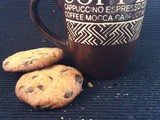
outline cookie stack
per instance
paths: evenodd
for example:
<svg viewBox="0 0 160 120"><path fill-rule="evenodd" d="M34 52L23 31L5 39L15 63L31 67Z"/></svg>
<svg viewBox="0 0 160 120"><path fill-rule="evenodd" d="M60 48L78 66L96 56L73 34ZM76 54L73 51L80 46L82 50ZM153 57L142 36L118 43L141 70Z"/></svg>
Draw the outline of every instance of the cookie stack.
<svg viewBox="0 0 160 120"><path fill-rule="evenodd" d="M3 61L3 69L8 72L29 72L25 74L18 80L18 81L15 87L15 91L16 95L21 101L25 102L34 107L47 108L53 109L58 108L60 108L68 104L76 98L76 96L80 94L82 90L83 78L82 74L77 70L75 68L63 65L54 65L64 58L64 54L62 50L58 48L40 48L38 49L23 51L15 54L9 57Z"/></svg>

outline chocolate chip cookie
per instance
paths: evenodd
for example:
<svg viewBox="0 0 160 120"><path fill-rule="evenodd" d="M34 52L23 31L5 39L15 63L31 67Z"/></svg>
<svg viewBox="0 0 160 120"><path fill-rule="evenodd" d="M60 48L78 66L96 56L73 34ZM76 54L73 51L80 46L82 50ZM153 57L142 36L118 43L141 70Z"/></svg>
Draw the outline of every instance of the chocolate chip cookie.
<svg viewBox="0 0 160 120"><path fill-rule="evenodd" d="M39 69L50 66L55 63L56 63L61 60L64 56L64 54L62 50L58 48L38 48L40 49L36 49L25 51L19 52L9 57L3 61L3 68L5 71L12 72L25 72Z"/></svg>
<svg viewBox="0 0 160 120"><path fill-rule="evenodd" d="M82 74L79 71L72 67L61 65L56 65L45 69L33 72L28 73L22 76L17 83L15 88L15 92L17 96L20 100L25 102L34 107L47 108L53 109L58 108L60 108L68 104L76 98L76 96L80 94L82 90L83 78Z"/></svg>

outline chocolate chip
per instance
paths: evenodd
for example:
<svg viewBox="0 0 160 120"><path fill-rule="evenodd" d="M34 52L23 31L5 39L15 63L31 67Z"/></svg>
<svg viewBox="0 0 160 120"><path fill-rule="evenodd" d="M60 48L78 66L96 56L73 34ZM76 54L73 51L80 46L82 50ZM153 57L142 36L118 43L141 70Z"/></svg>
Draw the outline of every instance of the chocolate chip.
<svg viewBox="0 0 160 120"><path fill-rule="evenodd" d="M33 61L38 60L39 59L34 59L32 60L28 63L33 64Z"/></svg>
<svg viewBox="0 0 160 120"><path fill-rule="evenodd" d="M28 65L28 62L26 62L22 65L25 67Z"/></svg>
<svg viewBox="0 0 160 120"><path fill-rule="evenodd" d="M27 91L28 93L32 93L34 91L34 87L30 86L32 87L29 87Z"/></svg>
<svg viewBox="0 0 160 120"><path fill-rule="evenodd" d="M39 55L48 55L48 53L39 53Z"/></svg>
<svg viewBox="0 0 160 120"><path fill-rule="evenodd" d="M83 79L80 75L76 74L75 76L76 82L80 83L81 85L83 83Z"/></svg>
<svg viewBox="0 0 160 120"><path fill-rule="evenodd" d="M73 93L72 90L71 92L67 92L64 96L64 98L68 98L72 97Z"/></svg>
<svg viewBox="0 0 160 120"><path fill-rule="evenodd" d="M43 90L43 85L38 85L37 88L41 90L42 92Z"/></svg>
<svg viewBox="0 0 160 120"><path fill-rule="evenodd" d="M7 62L3 65L6 66L10 65L9 64L9 62Z"/></svg>
<svg viewBox="0 0 160 120"><path fill-rule="evenodd" d="M36 75L31 78L34 79L39 76L37 75Z"/></svg>
<svg viewBox="0 0 160 120"><path fill-rule="evenodd" d="M23 59L29 59L33 57L31 57L26 57Z"/></svg>
<svg viewBox="0 0 160 120"><path fill-rule="evenodd" d="M61 71L63 73L69 71L71 69L65 69Z"/></svg>
<svg viewBox="0 0 160 120"><path fill-rule="evenodd" d="M48 76L50 80L53 80L53 77L49 76Z"/></svg>
<svg viewBox="0 0 160 120"><path fill-rule="evenodd" d="M18 90L20 91L23 87L24 89L24 86L20 86Z"/></svg>

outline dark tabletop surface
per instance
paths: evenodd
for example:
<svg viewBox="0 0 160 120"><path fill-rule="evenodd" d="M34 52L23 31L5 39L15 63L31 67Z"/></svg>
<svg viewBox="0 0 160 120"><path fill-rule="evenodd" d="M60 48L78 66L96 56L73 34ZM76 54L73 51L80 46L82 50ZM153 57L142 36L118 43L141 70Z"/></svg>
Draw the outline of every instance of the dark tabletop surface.
<svg viewBox="0 0 160 120"><path fill-rule="evenodd" d="M120 77L116 79L112 80L99 80L86 77L85 82L83 87L84 91L69 105L62 109L54 110L51 111L47 110L43 110L33 109L28 105L19 101L16 97L14 92L14 88L17 81L22 74L20 73L7 73L2 70L2 67L0 67L0 119L51 119L58 120L62 117L66 120L76 120L80 119L89 120L89 119L98 120L160 120L160 46L160 13L160 0L148 0L148 4L146 14L140 39L137 46L137 50L131 62L127 71ZM31 49L41 47L53 47L54 45L43 37L34 26L31 21L29 15L29 0L0 0L0 62L2 62L5 58L14 53L23 50ZM42 18L46 25L50 27L57 34L65 36L65 32L63 26L61 17L62 15L54 3L50 0L42 0L42 1L39 7ZM93 82L94 88L88 88L86 84L89 81ZM56 10L54 14L52 13L53 7ZM121 96L116 97L118 93ZM66 61L65 64L69 64Z"/></svg>

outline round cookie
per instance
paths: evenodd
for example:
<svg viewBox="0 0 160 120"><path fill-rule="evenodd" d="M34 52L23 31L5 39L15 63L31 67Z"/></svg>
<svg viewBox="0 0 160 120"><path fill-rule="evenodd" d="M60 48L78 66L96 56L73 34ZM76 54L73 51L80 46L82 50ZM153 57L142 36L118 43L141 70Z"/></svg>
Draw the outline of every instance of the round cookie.
<svg viewBox="0 0 160 120"><path fill-rule="evenodd" d="M7 58L3 61L3 68L5 71L12 72L25 72L39 69L50 66L55 63L56 63L61 60L64 56L64 54L62 50L58 48L38 48L40 49L36 49L25 51L19 52Z"/></svg>
<svg viewBox="0 0 160 120"><path fill-rule="evenodd" d="M21 77L17 83L15 88L15 92L17 96L20 100L25 102L34 107L47 108L53 109L62 107L68 104L75 99L77 95L81 93L82 89L83 79L84 81L82 74L74 68L68 66L60 65L56 65L45 69L29 73L26 74Z"/></svg>

